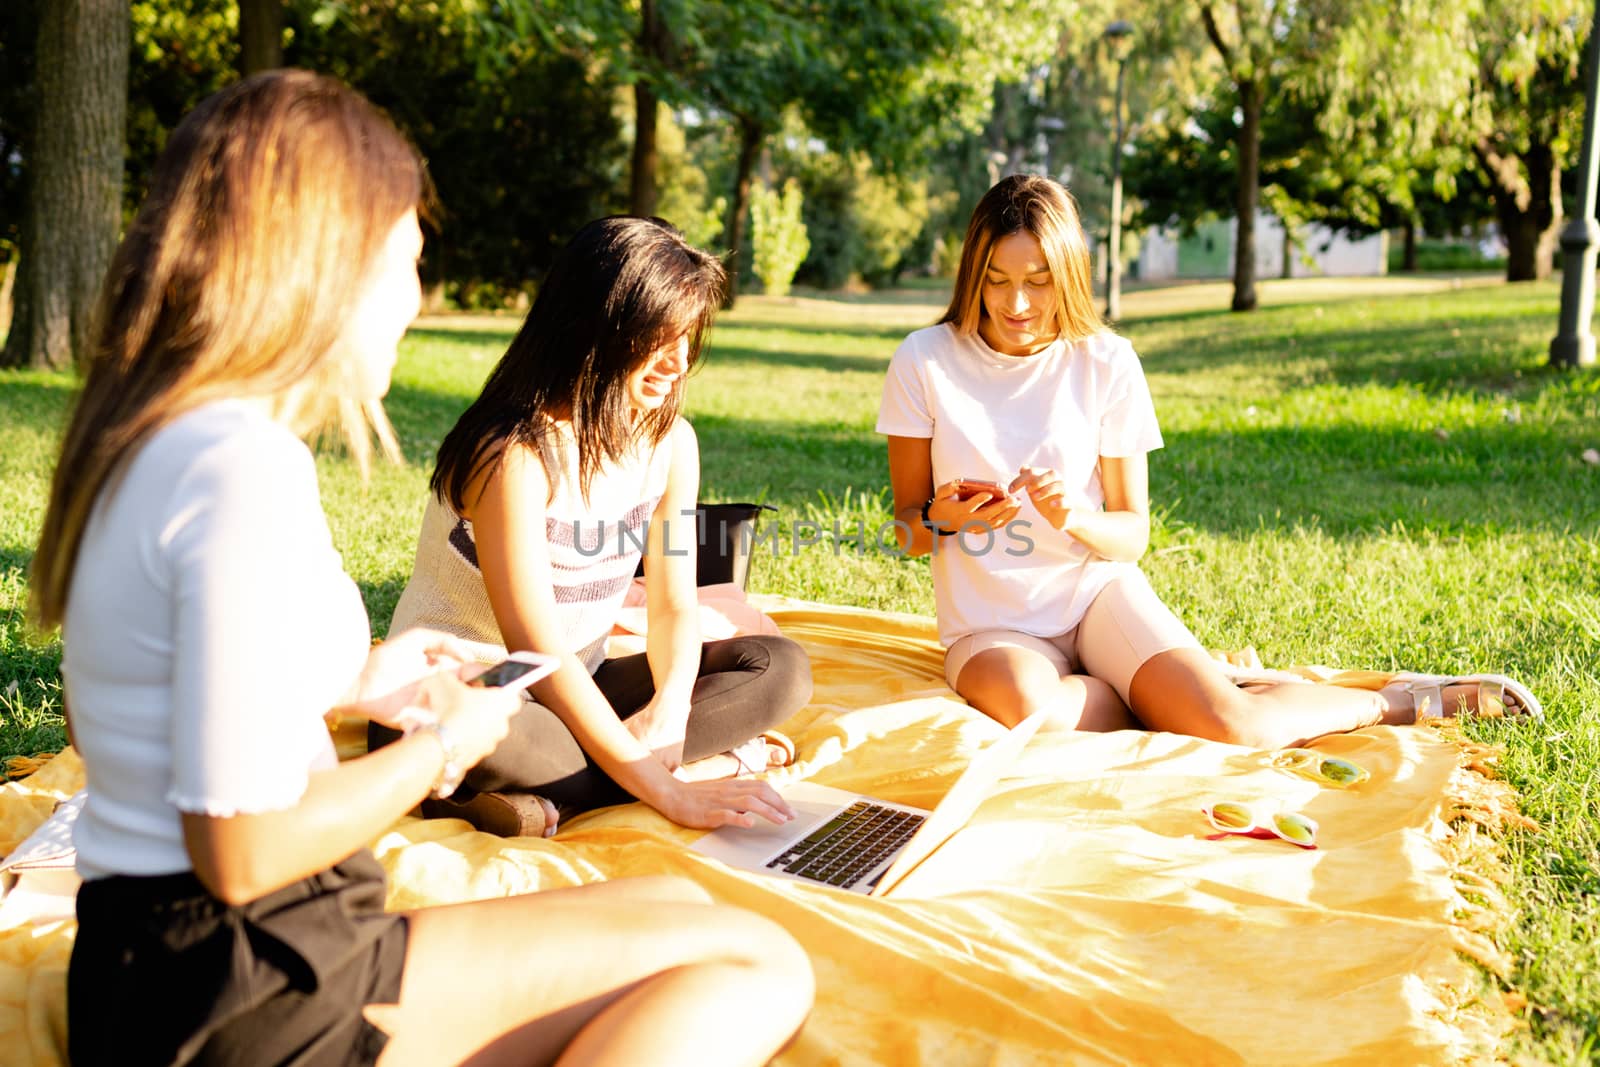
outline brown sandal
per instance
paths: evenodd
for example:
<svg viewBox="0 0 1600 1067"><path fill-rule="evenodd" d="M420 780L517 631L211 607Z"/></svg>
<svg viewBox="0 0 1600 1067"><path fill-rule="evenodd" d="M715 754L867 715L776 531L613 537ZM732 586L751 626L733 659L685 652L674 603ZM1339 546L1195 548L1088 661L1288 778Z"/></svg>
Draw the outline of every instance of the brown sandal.
<svg viewBox="0 0 1600 1067"><path fill-rule="evenodd" d="M550 837L556 832L559 815L553 803L535 794L526 792L488 792L468 794L464 790L448 798L429 798L422 803L422 813L425 818L454 818L466 821L477 830L503 837Z"/></svg>

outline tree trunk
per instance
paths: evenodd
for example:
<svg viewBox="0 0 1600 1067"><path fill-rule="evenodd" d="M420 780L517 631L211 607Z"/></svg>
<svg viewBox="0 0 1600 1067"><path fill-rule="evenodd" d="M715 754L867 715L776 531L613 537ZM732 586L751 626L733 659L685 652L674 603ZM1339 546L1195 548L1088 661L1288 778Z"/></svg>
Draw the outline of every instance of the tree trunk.
<svg viewBox="0 0 1600 1067"><path fill-rule="evenodd" d="M636 215L650 216L655 214L658 194L657 173L659 160L657 130L659 100L650 79L653 75L646 73L634 81L635 128L630 173L630 212ZM651 60L664 60L664 42L654 0L641 0L641 24L638 46L641 56L645 57L648 72Z"/></svg>
<svg viewBox="0 0 1600 1067"><path fill-rule="evenodd" d="M238 58L238 66L242 76L281 67L283 62L284 0L238 0L240 50Z"/></svg>
<svg viewBox="0 0 1600 1067"><path fill-rule="evenodd" d="M630 208L632 215L655 216L658 195L657 182L658 159L657 132L658 100L653 90L641 79L633 85L635 112L635 138L632 151L631 166Z"/></svg>
<svg viewBox="0 0 1600 1067"><path fill-rule="evenodd" d="M16 261L14 257L0 264L0 334L4 334L9 329L11 318L13 281L15 273Z"/></svg>
<svg viewBox="0 0 1600 1067"><path fill-rule="evenodd" d="M13 299L13 318L0 365L65 368L87 350L94 306L120 232L131 15L125 0L55 0L40 5L36 60L38 96L27 160L27 191Z"/></svg>
<svg viewBox="0 0 1600 1067"><path fill-rule="evenodd" d="M1500 155L1491 147L1481 144L1474 149L1480 165L1489 178L1498 221L1508 246L1507 281L1526 281L1547 278L1551 272L1563 212L1560 194L1560 165L1550 145L1535 140L1522 156Z"/></svg>
<svg viewBox="0 0 1600 1067"><path fill-rule="evenodd" d="M738 121L740 141L733 192L724 233L728 249L728 291L724 307L732 308L736 300L741 262L738 257L743 239L744 220L748 212L752 176L764 138L764 132L758 122L741 117Z"/></svg>
<svg viewBox="0 0 1600 1067"><path fill-rule="evenodd" d="M1418 272L1418 246L1417 238L1418 224L1414 218L1406 220L1402 227L1403 243L1402 265L1401 270L1408 273Z"/></svg>
<svg viewBox="0 0 1600 1067"><path fill-rule="evenodd" d="M1234 288L1231 306L1233 311L1248 311L1256 308L1258 301L1256 290L1256 212L1259 195L1260 124L1265 92L1262 83L1248 79L1237 84L1242 116L1237 145L1236 232L1234 274L1233 278Z"/></svg>

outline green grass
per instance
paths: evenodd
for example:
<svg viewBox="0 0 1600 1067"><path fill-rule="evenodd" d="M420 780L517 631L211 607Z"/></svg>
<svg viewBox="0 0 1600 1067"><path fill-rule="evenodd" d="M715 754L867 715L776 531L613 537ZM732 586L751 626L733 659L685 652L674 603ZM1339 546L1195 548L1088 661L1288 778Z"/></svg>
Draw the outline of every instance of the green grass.
<svg viewBox="0 0 1600 1067"><path fill-rule="evenodd" d="M1151 458L1151 490L1157 513L1147 570L1154 584L1208 645L1256 647L1268 665L1314 662L1353 667L1504 671L1526 680L1544 698L1550 721L1539 728L1472 724L1472 735L1507 746L1502 768L1543 830L1506 840L1516 917L1499 937L1532 1004L1512 1055L1529 1062L1582 1063L1600 1058L1600 798L1600 469L1580 457L1600 444L1600 373L1553 373L1544 362L1558 307L1555 287L1415 278L1375 282L1265 282L1262 311L1243 317L1219 311L1226 295L1200 285L1127 294L1123 329L1143 355L1168 446ZM751 588L847 604L932 613L926 563L858 549L850 535L857 520L872 532L889 518L883 442L872 431L883 370L900 336L938 316L944 292L920 286L883 297L748 299L718 324L709 358L691 384L689 411L703 444L703 499L764 501L779 506L786 545L798 519L818 524L823 541L799 552L760 553ZM515 321L486 318L425 321L406 342L389 405L411 465L378 469L365 487L341 457L320 461L334 536L381 632L410 567L430 454L515 329ZM61 375L0 373L0 755L59 747L58 643L24 628L25 578L54 445L71 387Z"/></svg>

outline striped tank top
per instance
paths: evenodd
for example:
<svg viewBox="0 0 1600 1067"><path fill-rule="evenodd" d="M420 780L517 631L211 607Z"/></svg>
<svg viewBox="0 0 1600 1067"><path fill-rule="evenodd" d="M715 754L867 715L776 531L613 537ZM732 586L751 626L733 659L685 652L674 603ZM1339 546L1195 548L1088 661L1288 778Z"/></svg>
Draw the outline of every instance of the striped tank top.
<svg viewBox="0 0 1600 1067"><path fill-rule="evenodd" d="M579 489L576 444L563 424L554 452L559 465L551 472L553 494L546 511L545 532L558 622L565 645L592 673L605 658L606 642L645 547L649 520L665 490L672 452L670 435L657 449L643 446L619 463L603 465L594 478L586 501ZM457 515L451 507L431 494L423 518L413 573L394 611L390 633L418 625L443 630L474 644L482 658L493 659L504 653L504 644L482 579L471 522Z"/></svg>

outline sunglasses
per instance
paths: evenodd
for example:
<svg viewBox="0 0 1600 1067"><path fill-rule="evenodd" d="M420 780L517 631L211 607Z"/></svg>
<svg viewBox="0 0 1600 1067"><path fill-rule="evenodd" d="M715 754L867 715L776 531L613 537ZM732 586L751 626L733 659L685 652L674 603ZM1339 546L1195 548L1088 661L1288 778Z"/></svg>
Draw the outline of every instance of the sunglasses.
<svg viewBox="0 0 1600 1067"><path fill-rule="evenodd" d="M1290 748L1277 753L1272 757L1272 767L1318 782L1340 788L1351 788L1368 780L1372 776L1366 769L1350 761L1302 748Z"/></svg>
<svg viewBox="0 0 1600 1067"><path fill-rule="evenodd" d="M1264 817L1254 806L1246 801L1216 801L1202 809L1210 824L1220 832L1208 838L1213 840L1234 834L1267 839L1278 838L1305 849L1315 849L1319 824L1305 815L1293 812L1274 811Z"/></svg>

